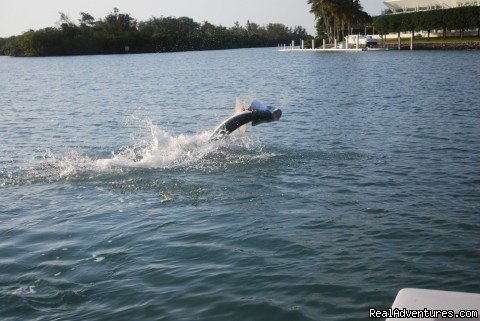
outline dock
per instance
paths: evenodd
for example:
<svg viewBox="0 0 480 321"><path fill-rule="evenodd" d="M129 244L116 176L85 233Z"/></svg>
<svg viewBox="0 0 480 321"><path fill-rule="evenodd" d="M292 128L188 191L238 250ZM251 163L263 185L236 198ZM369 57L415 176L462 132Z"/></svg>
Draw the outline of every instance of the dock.
<svg viewBox="0 0 480 321"><path fill-rule="evenodd" d="M328 48L322 49L324 48L306 49L298 48L290 49L292 48L289 48L285 49L279 49L279 51L284 52L294 51L297 52L358 52L365 51L364 49L360 48L350 48L346 49L342 48Z"/></svg>
<svg viewBox="0 0 480 321"><path fill-rule="evenodd" d="M326 49L320 48L311 49L293 48L286 48L284 49L280 49L277 51L286 52L293 52L291 51L298 52L353 52L372 51L386 51L390 49L386 48L324 48Z"/></svg>
<svg viewBox="0 0 480 321"><path fill-rule="evenodd" d="M385 51L389 50L388 47L376 47L377 42L375 40L372 47L368 42L364 41L365 43L361 45L360 42L360 35L354 35L345 37L345 43L339 43L335 40L332 47L327 48L326 44L324 39L321 48L315 48L315 43L312 39L312 48L308 48L308 49L304 47L304 40L301 40L300 46L295 46L293 39L291 45L281 44L278 45L279 50L284 52L289 51L314 52L351 52L374 51ZM349 44L349 38L352 37L354 42Z"/></svg>

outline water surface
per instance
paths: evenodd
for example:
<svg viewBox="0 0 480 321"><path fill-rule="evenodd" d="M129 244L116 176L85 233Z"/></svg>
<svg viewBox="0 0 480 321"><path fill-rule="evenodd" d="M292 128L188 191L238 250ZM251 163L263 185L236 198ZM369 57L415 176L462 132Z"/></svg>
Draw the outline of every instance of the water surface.
<svg viewBox="0 0 480 321"><path fill-rule="evenodd" d="M398 290L409 287L478 292L480 257L480 108L478 102L480 71L478 51L325 53L279 52L274 49L237 50L137 55L34 58L0 58L0 315L6 320L365 320L370 307L389 308ZM254 99L283 109L281 122L257 126L223 141L207 142L212 129L233 112L236 97L248 102Z"/></svg>

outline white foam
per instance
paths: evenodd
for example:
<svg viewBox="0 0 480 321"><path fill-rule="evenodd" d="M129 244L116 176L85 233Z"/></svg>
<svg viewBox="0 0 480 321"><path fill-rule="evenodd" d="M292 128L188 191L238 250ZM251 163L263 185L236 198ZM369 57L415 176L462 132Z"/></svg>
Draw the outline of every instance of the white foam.
<svg viewBox="0 0 480 321"><path fill-rule="evenodd" d="M261 150L261 145L258 140L250 138L235 133L225 139L216 141L210 141L211 132L207 131L198 134L188 135L183 134L175 136L159 128L151 123L148 126L150 133L149 139L144 139L128 147L121 148L119 152L112 152L112 157L93 160L88 158L82 157L75 153L71 153L65 162L61 175L70 175L74 174L79 170L91 170L101 172L114 172L132 168L161 169L169 169L181 167L197 166L202 167L202 162L207 156L220 150L240 148L251 150ZM272 154L260 153L259 158L267 158L272 157ZM237 162L244 162L249 156L244 159L236 159Z"/></svg>
<svg viewBox="0 0 480 321"><path fill-rule="evenodd" d="M12 294L20 296L31 295L29 294L34 294L36 293L35 286L33 285L29 286L23 286L19 288L12 291Z"/></svg>
<svg viewBox="0 0 480 321"><path fill-rule="evenodd" d="M189 135L182 134L177 136L171 134L150 122L146 122L140 127L147 130L136 134L137 138L132 145L120 148L111 152L111 157L103 158L97 158L83 154L76 149L72 149L64 156L56 156L51 151L47 151L28 168L19 170L19 174L13 174L11 178L3 179L6 184L24 183L47 180L51 181L80 178L84 179L101 174L122 174L127 172L131 169L167 169L184 168L206 170L210 171L216 168L222 168L226 165L243 163L258 159L272 158L274 154L263 152L263 148L259 140L251 136L235 132L224 139L215 141L209 141L211 133L207 131L201 133Z"/></svg>
<svg viewBox="0 0 480 321"><path fill-rule="evenodd" d="M92 254L92 257L93 261L97 262L101 262L106 258L102 256L97 256L97 254Z"/></svg>
<svg viewBox="0 0 480 321"><path fill-rule="evenodd" d="M99 170L110 170L116 167L132 167L141 168L164 169L188 165L202 158L215 148L215 144L210 144L208 140L211 133L207 132L190 136L186 135L173 136L166 132L151 124L150 127L151 136L149 141L142 141L133 145L132 147L123 148L119 153L112 152L112 157L110 158L95 160L94 165Z"/></svg>

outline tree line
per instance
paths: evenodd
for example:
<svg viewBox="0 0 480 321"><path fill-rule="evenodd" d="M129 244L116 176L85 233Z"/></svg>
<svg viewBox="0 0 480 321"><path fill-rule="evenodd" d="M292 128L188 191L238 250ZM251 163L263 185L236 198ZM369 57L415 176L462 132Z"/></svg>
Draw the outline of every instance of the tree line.
<svg viewBox="0 0 480 321"><path fill-rule="evenodd" d="M328 39L331 43L336 39L343 39L346 33L348 34L353 28L356 29L361 28L371 23L372 19L366 12L364 12L359 0L308 0L308 4L312 5L310 12L314 14L317 20L316 28L317 30L317 38L324 39Z"/></svg>
<svg viewBox="0 0 480 321"><path fill-rule="evenodd" d="M385 15L379 16L374 18L374 23L375 29L381 34L386 34L394 32L404 32L427 31L429 38L431 30L442 30L445 39L447 30L459 30L462 38L465 30L479 28L478 35L480 38L480 6L467 6L448 9L440 9L428 11L423 11Z"/></svg>
<svg viewBox="0 0 480 321"><path fill-rule="evenodd" d="M233 27L216 26L206 21L199 23L188 17L153 17L146 21L138 21L129 14L122 13L115 7L112 12L102 19L95 20L92 15L82 12L77 22L72 21L66 14L60 12L60 21L56 27L49 27L35 31L31 30L21 35L0 40L0 54L14 56L42 56L65 55L106 54L116 54L125 52L142 53L199 50L226 49L253 47L277 46L277 44L311 38L303 27L297 25L293 28L277 23L271 23L264 26L248 21L246 26L241 26L237 21Z"/></svg>

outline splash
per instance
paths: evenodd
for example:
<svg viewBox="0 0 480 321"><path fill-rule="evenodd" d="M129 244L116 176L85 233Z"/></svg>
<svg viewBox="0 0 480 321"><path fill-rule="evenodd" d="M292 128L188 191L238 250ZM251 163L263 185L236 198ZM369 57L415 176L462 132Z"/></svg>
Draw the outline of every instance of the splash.
<svg viewBox="0 0 480 321"><path fill-rule="evenodd" d="M150 134L149 138L140 140L132 146L120 148L119 152L112 152L112 157L99 159L92 161L93 170L104 172L126 169L138 168L143 169L156 169L163 170L181 168L192 168L201 169L208 165L222 165L221 162L232 162L233 158L240 162L246 161L246 157L251 153L258 153L263 154L263 148L259 140L253 138L240 135L232 135L222 140L214 141L210 141L211 132L207 131L198 134L190 135L181 134L177 136L172 135L149 122L148 126Z"/></svg>
<svg viewBox="0 0 480 321"><path fill-rule="evenodd" d="M36 287L35 285L32 285L28 286L22 286L12 291L12 294L18 296L27 296L31 295L36 294Z"/></svg>
<svg viewBox="0 0 480 321"><path fill-rule="evenodd" d="M173 136L163 130L152 124L149 124L150 130L150 140L143 140L130 147L122 147L118 153L112 152L112 158L99 159L94 162L96 169L101 171L110 170L116 168L126 168L130 167L137 168L163 169L188 166L202 159L214 150L220 146L213 144L208 141L210 133L206 132L191 136L185 135Z"/></svg>
<svg viewBox="0 0 480 321"><path fill-rule="evenodd" d="M214 141L209 141L211 133L207 131L191 135L182 134L177 136L171 134L150 122L146 122L147 134L142 138L136 138L136 142L129 146L123 146L111 152L109 157L101 157L83 154L76 149L71 149L65 156L57 156L49 150L36 157L25 167L11 168L0 173L0 186L50 181L51 182L62 180L89 180L104 177L119 177L138 170L173 171L179 170L183 172L191 170L212 172L233 166L254 161L262 161L275 155L263 151L263 145L256 138L235 133L222 140Z"/></svg>

